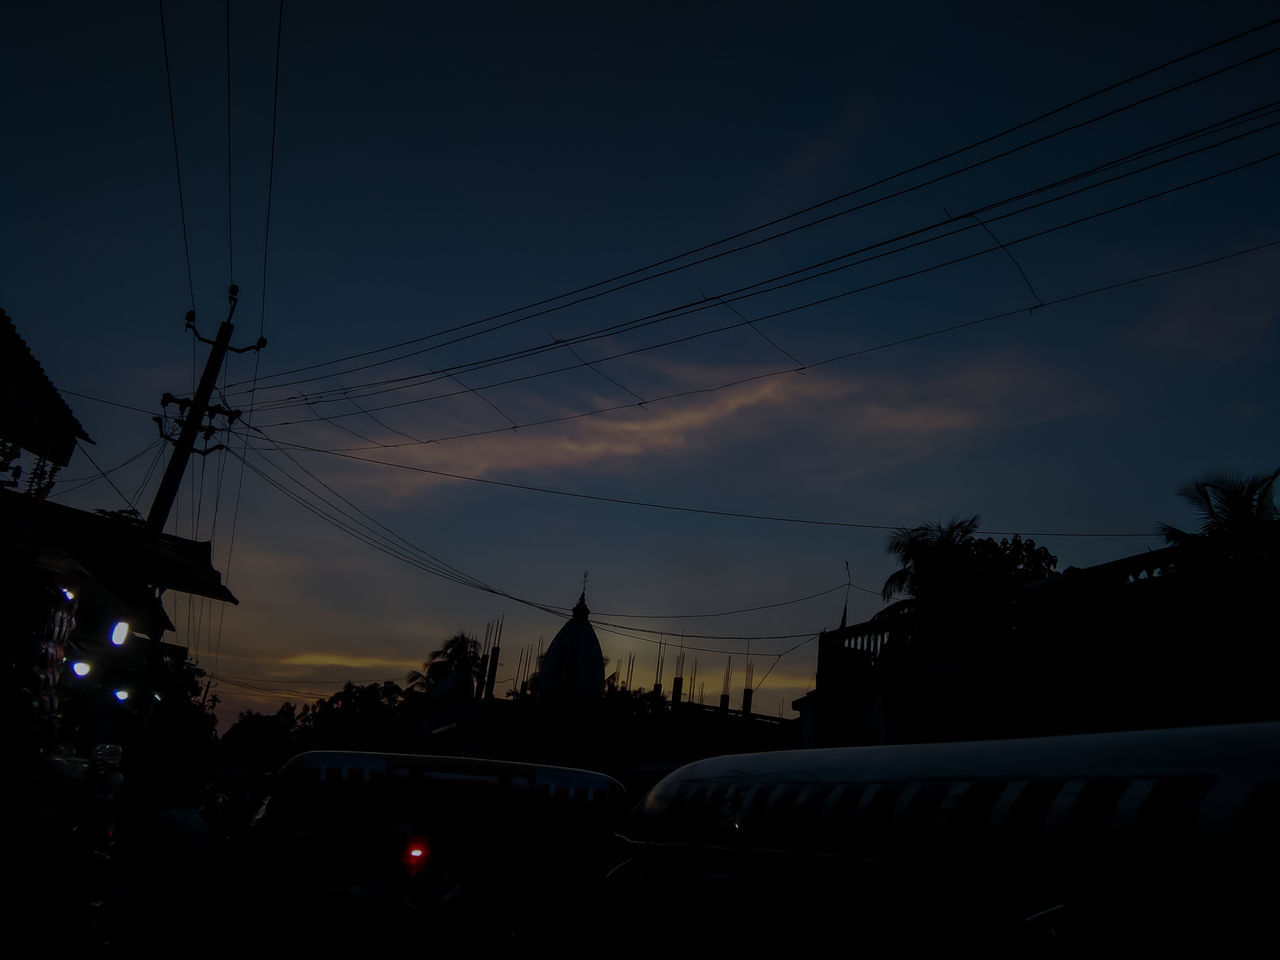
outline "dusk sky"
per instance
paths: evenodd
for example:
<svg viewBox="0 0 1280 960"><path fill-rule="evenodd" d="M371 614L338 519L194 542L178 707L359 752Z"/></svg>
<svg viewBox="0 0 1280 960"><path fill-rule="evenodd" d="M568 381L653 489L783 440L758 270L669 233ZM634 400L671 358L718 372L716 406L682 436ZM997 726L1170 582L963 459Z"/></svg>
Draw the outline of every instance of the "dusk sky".
<svg viewBox="0 0 1280 960"><path fill-rule="evenodd" d="M1156 523L1196 524L1176 488L1210 470L1271 471L1280 465L1280 189L1280 23L1221 44L943 161L858 191L1273 19L1271 3L456 5L290 2L284 8L264 303L264 243L271 155L277 4L235 1L230 6L230 192L225 5L205 0L164 4L191 277L189 284L157 3L7 3L0 30L5 151L0 159L0 302L96 443L88 455L111 472L112 488L78 451L53 497L75 507L147 510L156 487L161 393L189 394L208 350L182 330L193 296L199 331L210 338L226 315L228 282L240 285L235 345L266 335L268 348L229 359L222 394L258 431L232 430L229 453L194 459L168 531L209 540L238 608L167 597L179 641L216 677L222 717L335 692L343 683L402 678L453 633L506 617L500 680L514 675L519 648L553 637L583 586L611 663L637 655L636 680L652 684L659 633L670 641L665 690L682 634L713 702L732 651L736 707L749 637L760 713L786 712L813 679L818 630L838 625L850 566L850 621L873 615L892 563L883 546L892 527L980 514L985 532L1024 532L1076 567L1160 546ZM304 510L261 475L331 515L346 510L390 556ZM604 498L826 524L721 516L556 495L477 480ZM823 593L804 602L724 616L696 617ZM422 551L466 576L433 576ZM499 593L567 610L552 615Z"/></svg>

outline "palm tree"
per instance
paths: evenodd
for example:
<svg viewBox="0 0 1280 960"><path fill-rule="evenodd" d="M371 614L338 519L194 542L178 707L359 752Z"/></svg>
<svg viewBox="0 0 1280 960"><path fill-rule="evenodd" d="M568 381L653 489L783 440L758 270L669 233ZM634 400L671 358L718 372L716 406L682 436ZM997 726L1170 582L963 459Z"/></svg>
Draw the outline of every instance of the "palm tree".
<svg viewBox="0 0 1280 960"><path fill-rule="evenodd" d="M947 523L933 522L910 528L900 528L890 535L885 549L899 561L900 568L886 579L882 592L883 599L887 601L905 593L915 599L954 592L959 585L958 581L965 579L974 556L975 534L979 525L979 517L975 515L967 519L954 518Z"/></svg>
<svg viewBox="0 0 1280 960"><path fill-rule="evenodd" d="M1209 539L1242 548L1274 541L1280 531L1280 512L1275 501L1276 484L1280 476L1280 469L1268 475L1258 474L1247 476L1230 472L1213 474L1186 484L1177 493L1195 509L1201 520L1201 528L1199 534L1192 534L1168 524L1160 524L1159 529L1169 544L1184 545Z"/></svg>
<svg viewBox="0 0 1280 960"><path fill-rule="evenodd" d="M455 673L472 680L479 679L480 661L479 645L475 638L464 632L459 632L452 636L438 649L432 652L420 670L411 671L407 677L406 691L427 692L446 677Z"/></svg>
<svg viewBox="0 0 1280 960"><path fill-rule="evenodd" d="M886 722L908 739L928 739L984 729L983 710L973 704L979 700L993 702L1017 660L1010 656L1016 628L1014 594L1019 585L1051 576L1058 559L1047 549L1015 535L1011 540L977 539L980 518L976 515L896 530L887 540L886 550L898 560L899 567L885 582L881 596L887 601L905 594L905 598L877 613L874 619L890 639L875 663L885 697Z"/></svg>

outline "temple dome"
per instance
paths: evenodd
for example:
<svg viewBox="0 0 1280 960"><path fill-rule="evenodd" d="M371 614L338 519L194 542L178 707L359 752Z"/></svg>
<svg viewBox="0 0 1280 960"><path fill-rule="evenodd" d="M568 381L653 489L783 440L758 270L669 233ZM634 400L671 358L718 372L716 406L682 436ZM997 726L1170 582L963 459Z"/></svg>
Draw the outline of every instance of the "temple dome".
<svg viewBox="0 0 1280 960"><path fill-rule="evenodd" d="M604 697L604 659L600 643L589 621L589 611L583 593L568 620L557 633L541 660L538 678L538 699L544 701L566 701Z"/></svg>

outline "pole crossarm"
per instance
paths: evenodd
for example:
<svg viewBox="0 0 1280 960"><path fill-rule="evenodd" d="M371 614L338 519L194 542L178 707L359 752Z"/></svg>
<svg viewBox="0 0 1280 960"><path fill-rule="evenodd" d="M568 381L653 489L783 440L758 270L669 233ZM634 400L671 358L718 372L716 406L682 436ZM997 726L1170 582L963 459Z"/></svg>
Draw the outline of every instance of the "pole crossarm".
<svg viewBox="0 0 1280 960"><path fill-rule="evenodd" d="M239 353L263 349L267 339L260 337L256 343L240 348L231 347L230 342L234 327L232 321L238 302L239 288L233 284L228 289L228 317L220 324L216 337L212 340L202 336L196 328L194 311L189 311L185 318L185 326L199 341L210 345L211 349L201 378L193 397L188 400L164 393L161 405L176 403L183 414L182 428L147 517L147 527L162 532L174 503L188 462L193 452L206 455L224 447L220 444L196 451L195 442L202 433L206 443L217 429L211 424L214 416L225 416L231 423L240 417L240 411L209 403L227 351ZM207 418L210 424L202 429L202 424Z"/></svg>

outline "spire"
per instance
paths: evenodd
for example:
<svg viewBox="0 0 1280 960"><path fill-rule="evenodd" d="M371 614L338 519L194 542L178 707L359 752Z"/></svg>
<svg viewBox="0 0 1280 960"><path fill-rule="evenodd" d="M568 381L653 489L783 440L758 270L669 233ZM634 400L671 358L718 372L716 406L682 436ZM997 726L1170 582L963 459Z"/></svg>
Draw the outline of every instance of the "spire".
<svg viewBox="0 0 1280 960"><path fill-rule="evenodd" d="M851 575L848 560L845 561L846 575L846 592L840 627L841 631L845 629L847 622L847 610L850 587L852 586Z"/></svg>
<svg viewBox="0 0 1280 960"><path fill-rule="evenodd" d="M587 584L589 576L589 571L584 571L582 579L582 586L579 599L572 611L573 620L586 623L590 612L585 600L585 588Z"/></svg>

